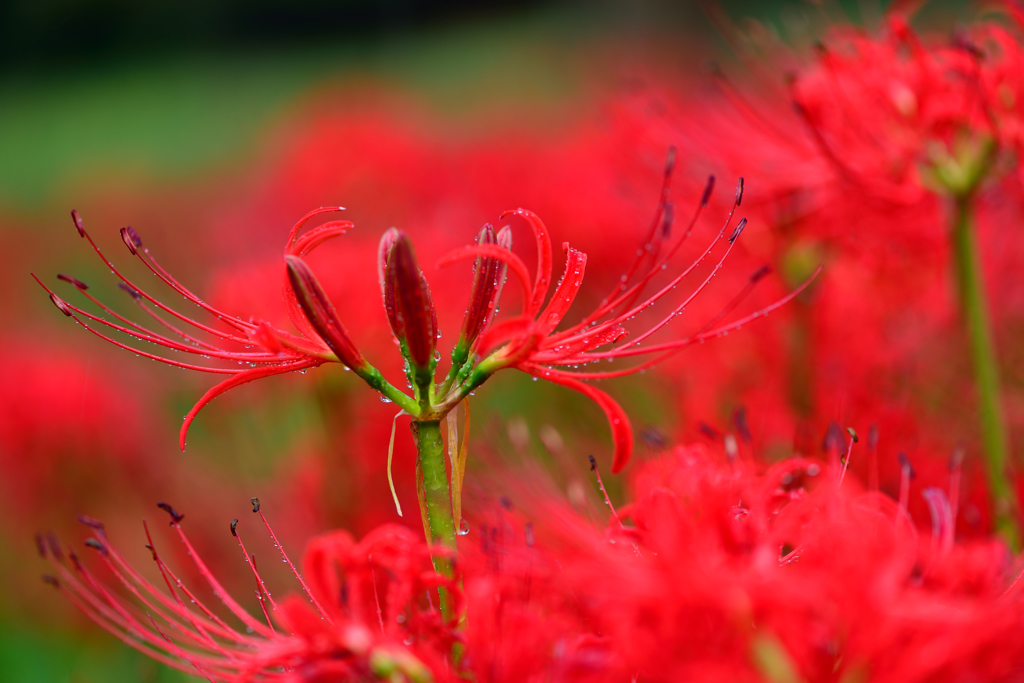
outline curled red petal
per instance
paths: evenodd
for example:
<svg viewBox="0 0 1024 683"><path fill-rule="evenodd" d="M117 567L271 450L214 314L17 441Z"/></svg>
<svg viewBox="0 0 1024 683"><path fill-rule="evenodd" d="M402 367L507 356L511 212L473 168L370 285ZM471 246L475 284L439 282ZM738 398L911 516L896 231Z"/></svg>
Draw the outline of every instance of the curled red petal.
<svg viewBox="0 0 1024 683"><path fill-rule="evenodd" d="M286 250L287 254L299 256L304 256L324 242L332 238L343 234L355 226L351 221L332 221L321 225L307 232L293 242Z"/></svg>
<svg viewBox="0 0 1024 683"><path fill-rule="evenodd" d="M492 325L485 330L478 339L476 345L477 352L481 357L486 356L499 346L509 340L529 334L535 328L535 322L529 317L524 315L508 319Z"/></svg>
<svg viewBox="0 0 1024 683"><path fill-rule="evenodd" d="M614 451L612 473L619 473L630 460L633 450L633 430L628 418L620 405L606 393L588 384L540 366L523 366L522 369L530 374L580 392L595 402L604 411L613 435Z"/></svg>
<svg viewBox="0 0 1024 683"><path fill-rule="evenodd" d="M491 257L478 256L474 264L474 275L470 290L470 295L459 339L471 344L490 322L494 314L507 268L505 264ZM487 245L496 243L496 237L492 225L486 224L477 236L477 245Z"/></svg>
<svg viewBox="0 0 1024 683"><path fill-rule="evenodd" d="M333 207L321 207L310 211L297 221L290 231L286 243L286 251L292 246L300 229L311 219L316 216L322 214L343 211L344 207L337 206Z"/></svg>
<svg viewBox="0 0 1024 683"><path fill-rule="evenodd" d="M517 215L524 219L530 226L534 233L537 247L537 271L533 289L533 295L526 305L532 314L538 311L546 298L551 279L553 259L551 238L546 227L537 215L526 209L521 208L504 212L499 216L503 219L510 215Z"/></svg>
<svg viewBox="0 0 1024 683"><path fill-rule="evenodd" d="M184 418L184 422L179 434L179 443L181 450L185 450L187 434L192 422L201 410L213 399L231 389L254 380L319 366L324 361L316 360L306 360L291 364L256 368L238 373L214 386L203 395Z"/></svg>
<svg viewBox="0 0 1024 683"><path fill-rule="evenodd" d="M566 253L565 271L556 288L555 292L544 311L540 315L538 319L541 331L546 335L555 330L572 304L581 287L587 260L587 254L570 247L568 243L563 243L563 249Z"/></svg>
<svg viewBox="0 0 1024 683"><path fill-rule="evenodd" d="M307 545L302 560L302 572L312 593L320 603L326 607L333 620L340 621L345 617L338 608L337 596L341 594L343 582L343 574L351 562L350 557L356 542L347 531L338 530L311 539Z"/></svg>

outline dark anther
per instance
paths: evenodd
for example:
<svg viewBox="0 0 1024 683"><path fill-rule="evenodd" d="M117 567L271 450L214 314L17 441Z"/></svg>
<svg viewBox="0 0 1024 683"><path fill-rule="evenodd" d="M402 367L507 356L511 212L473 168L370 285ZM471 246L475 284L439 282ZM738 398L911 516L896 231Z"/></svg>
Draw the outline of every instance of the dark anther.
<svg viewBox="0 0 1024 683"><path fill-rule="evenodd" d="M103 523L93 518L86 515L78 515L77 520L82 524L94 529L102 532L105 528Z"/></svg>
<svg viewBox="0 0 1024 683"><path fill-rule="evenodd" d="M964 448L959 446L954 449L948 461L948 468L951 473L961 466L965 456Z"/></svg>
<svg viewBox="0 0 1024 683"><path fill-rule="evenodd" d="M667 438L656 427L650 426L641 431L641 438L648 447L657 451L664 450L667 446Z"/></svg>
<svg viewBox="0 0 1024 683"><path fill-rule="evenodd" d="M841 429L837 422L833 421L829 424L823 443L823 449L826 453L832 451L837 451L840 449L842 442Z"/></svg>
<svg viewBox="0 0 1024 683"><path fill-rule="evenodd" d="M137 301L141 298L141 294L136 290L128 285L124 283L118 283L118 287L129 294L131 296Z"/></svg>
<svg viewBox="0 0 1024 683"><path fill-rule="evenodd" d="M134 229L129 226L120 229L120 234L123 241L128 248L132 255L137 255L137 247L141 246L141 241Z"/></svg>
<svg viewBox="0 0 1024 683"><path fill-rule="evenodd" d="M746 409L744 406L739 406L734 412L733 417L733 421L737 432L741 440L745 443L750 443L752 440L752 435L749 428Z"/></svg>
<svg viewBox="0 0 1024 683"><path fill-rule="evenodd" d="M674 206L671 201L666 201L663 207L663 211L661 227L661 234L662 238L668 238L671 233L672 226L674 221Z"/></svg>
<svg viewBox="0 0 1024 683"><path fill-rule="evenodd" d="M230 530L233 537L237 537L236 528L239 520L236 518L231 521L230 526Z"/></svg>
<svg viewBox="0 0 1024 683"><path fill-rule="evenodd" d="M701 433L708 438L716 441L720 439L721 435L719 431L705 422L702 421L698 423L698 428Z"/></svg>
<svg viewBox="0 0 1024 683"><path fill-rule="evenodd" d="M72 552L69 552L68 556L74 567L76 571L80 572L84 572L84 569L76 553Z"/></svg>
<svg viewBox="0 0 1024 683"><path fill-rule="evenodd" d="M590 465L590 470L592 471L596 471L597 469L597 465L595 457L593 455L589 455L588 457Z"/></svg>
<svg viewBox="0 0 1024 683"><path fill-rule="evenodd" d="M747 218L742 218L737 225L734 231L728 240L730 244L734 243L737 238L738 238L745 227L747 223Z"/></svg>
<svg viewBox="0 0 1024 683"><path fill-rule="evenodd" d="M701 201L701 206L705 208L708 204L714 188L715 184L715 175L709 175L706 186L703 193Z"/></svg>
<svg viewBox="0 0 1024 683"><path fill-rule="evenodd" d="M167 512L171 516L172 520L171 524L172 526L180 522L184 517L184 515L179 513L170 505L162 502L157 504L157 507Z"/></svg>
<svg viewBox="0 0 1024 683"><path fill-rule="evenodd" d="M57 279L62 281L67 282L73 285L79 289L84 291L89 289L88 285L73 277L65 274L58 274Z"/></svg>
<svg viewBox="0 0 1024 683"><path fill-rule="evenodd" d="M60 543L55 535L52 532L47 535L46 539L50 552L54 559L59 561L63 559L63 552Z"/></svg>
<svg viewBox="0 0 1024 683"><path fill-rule="evenodd" d="M677 149L673 144L668 148L664 172L665 177L668 178L672 175L675 167L677 154Z"/></svg>
<svg viewBox="0 0 1024 683"><path fill-rule="evenodd" d="M766 263L759 268L750 276L749 281L752 284L759 282L762 279L768 276L773 270L771 266Z"/></svg>
<svg viewBox="0 0 1024 683"><path fill-rule="evenodd" d="M872 423L869 427L866 446L870 449L876 449L879 439L879 429L877 424Z"/></svg>
<svg viewBox="0 0 1024 683"><path fill-rule="evenodd" d="M916 472L910 462L909 458L905 452L901 451L898 454L898 459L901 467L906 473L909 479L916 479Z"/></svg>
<svg viewBox="0 0 1024 683"><path fill-rule="evenodd" d="M852 439L854 443L859 443L859 438L857 432L851 427L847 427L846 430Z"/></svg>
<svg viewBox="0 0 1024 683"><path fill-rule="evenodd" d="M137 231L130 225L123 229L127 234L130 238L135 247L142 247L142 240Z"/></svg>
<svg viewBox="0 0 1024 683"><path fill-rule="evenodd" d="M259 512L260 508L260 500L256 497L251 498L251 502L253 506L253 513Z"/></svg>
<svg viewBox="0 0 1024 683"><path fill-rule="evenodd" d="M86 235L82 221L79 215L76 210L71 210L71 216L76 228L81 238Z"/></svg>
<svg viewBox="0 0 1024 683"><path fill-rule="evenodd" d="M96 539L91 538L85 540L84 545L96 550L105 556L109 553L106 546Z"/></svg>
<svg viewBox="0 0 1024 683"><path fill-rule="evenodd" d="M41 557L46 558L47 554L46 544L44 538L41 534L37 533L35 536L35 541L38 553Z"/></svg>
<svg viewBox="0 0 1024 683"><path fill-rule="evenodd" d="M60 584L58 580L55 576L46 574L42 576L42 581L46 584L51 586L55 588L59 588Z"/></svg>
<svg viewBox="0 0 1024 683"><path fill-rule="evenodd" d="M743 195L744 187L744 178L740 177L738 181L736 192L736 199L735 201L737 206L741 205Z"/></svg>
<svg viewBox="0 0 1024 683"><path fill-rule="evenodd" d="M506 511L511 511L513 506L512 501L506 496L502 496L498 499L500 504Z"/></svg>
<svg viewBox="0 0 1024 683"><path fill-rule="evenodd" d="M52 293L49 296L53 304L66 316L70 317L72 316L72 312L69 306L59 297Z"/></svg>
<svg viewBox="0 0 1024 683"><path fill-rule="evenodd" d="M976 60L981 60L985 57L983 50L969 40L971 39L962 31L959 30L954 33L952 43L954 48L961 50L968 54Z"/></svg>

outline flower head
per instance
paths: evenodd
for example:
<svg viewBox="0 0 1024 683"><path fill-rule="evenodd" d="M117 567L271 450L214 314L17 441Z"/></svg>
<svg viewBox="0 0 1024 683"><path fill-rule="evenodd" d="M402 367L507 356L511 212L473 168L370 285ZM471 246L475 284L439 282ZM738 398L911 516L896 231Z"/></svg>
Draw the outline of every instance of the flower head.
<svg viewBox="0 0 1024 683"><path fill-rule="evenodd" d="M693 335L656 343L647 341L670 324L708 286L732 251L747 222L743 218L733 227L732 218L742 199L743 179L739 181L733 206L724 224L697 259L650 295L643 294L654 278L663 272L691 233L713 191L714 177L710 178L698 206L682 234L672 239L673 207L666 197L673 164L670 156L661 203L641 249L617 286L601 301L597 308L569 327L558 329L582 286L588 256L564 242L565 267L549 299L552 276L552 243L547 229L538 216L524 209L507 212L501 218L514 214L525 220L534 233L538 254L537 272L532 279L524 263L508 249L487 244L465 247L441 259L439 266L472 257L503 261L519 281L525 301L522 313L490 326L472 344L470 361L474 363L463 391L469 391L499 369L514 368L583 393L596 402L607 415L616 443L612 471L619 472L629 460L633 446L632 428L623 410L608 394L582 381L618 377L651 367L688 346L728 333L786 303L799 293L807 283L774 304L727 324L720 322L749 290L771 270L764 266L753 273L746 288L723 310ZM648 329L631 338L627 322L663 299L690 275L724 240L726 245L711 272ZM642 362L631 367L608 371L579 369L593 362L640 358Z"/></svg>
<svg viewBox="0 0 1024 683"><path fill-rule="evenodd" d="M161 589L128 563L111 542L102 523L84 516L79 519L93 534L84 543L98 556L101 572L91 571L79 556L52 536L37 536L38 551L50 561L56 573L43 577L88 617L127 644L161 663L212 681L232 683L273 680L314 682L379 680L421 683L437 680L434 671L444 671L442 653L452 648L454 624L444 622L424 596L440 585L457 592L456 584L432 571L431 552L409 529L391 525L381 526L357 543L347 532L337 531L315 538L307 546L299 574L260 511L259 499L253 499L256 512L301 588L301 593L276 602L257 568L255 556L246 550L237 518L229 525L253 578L260 613L255 617L223 587L196 551L182 527L183 516L168 504L160 504L208 588L190 585L164 561L147 526L146 543L164 585ZM208 603L201 597L210 590L218 600Z"/></svg>
<svg viewBox="0 0 1024 683"><path fill-rule="evenodd" d="M119 315L91 295L87 286L72 278L61 276L110 317L90 313L46 288L56 306L96 335L147 357L182 367L229 376L206 393L189 413L181 430L182 448L190 424L199 410L220 393L251 380L336 362L343 364L417 421L439 420L499 369L514 368L576 390L594 400L608 416L615 440L614 472L623 469L632 451L632 430L623 409L606 393L587 384L585 380L615 377L642 370L695 343L727 333L787 302L801 289L755 313L723 325L721 320L769 270L758 269L738 297L694 335L655 343L650 338L665 328L708 286L736 244L747 220L731 223L744 190L741 178L728 219L698 258L651 295L643 291L662 273L691 233L711 195L715 179L711 178L697 208L682 234L672 235L674 211L667 194L675 159L673 151L666 168L661 201L642 248L616 288L576 325L559 329L582 286L588 256L564 243L565 270L550 296L553 262L551 236L540 218L526 209L504 212L500 217L518 216L531 228L538 250L537 272L531 277L524 262L512 251L512 233L508 226L496 231L485 225L474 244L447 255L437 266L473 258L474 270L467 310L446 378L435 382L438 330L436 314L428 283L416 260L410 238L392 228L381 238L377 264L386 315L404 358L412 396L389 384L353 343L335 309L304 258L319 245L352 227L348 221L332 221L301 233L303 226L314 217L340 208L319 209L304 216L289 232L284 255L286 270L284 293L297 335L263 322L248 322L214 308L189 291L158 265L133 228L120 231L126 246L163 282L216 318L220 327L207 326L175 311L123 276L99 251L73 211L76 227L121 281L120 285L164 330L158 332ZM658 322L626 343L628 320L662 300L724 242L725 247L711 272ZM100 325L170 350L251 366L247 368L200 365L137 350L101 332ZM523 291L523 311L518 315L495 321L504 281L510 270ZM613 371L571 370L602 360L627 359L645 357L641 364ZM208 342L174 325L166 316L177 319L209 338Z"/></svg>
<svg viewBox="0 0 1024 683"><path fill-rule="evenodd" d="M873 198L897 204L916 204L926 192L937 190L959 196L972 193L992 167L995 151L1004 146L1012 148L1019 146L1019 116L1013 94L1024 59L1019 43L1004 29L993 24L979 25L972 35L962 34L948 46L928 46L911 30L903 16L891 14L886 35L875 37L853 29L835 32L827 45L819 48L816 66L797 75L792 86L793 103L824 157L831 163L841 179Z"/></svg>

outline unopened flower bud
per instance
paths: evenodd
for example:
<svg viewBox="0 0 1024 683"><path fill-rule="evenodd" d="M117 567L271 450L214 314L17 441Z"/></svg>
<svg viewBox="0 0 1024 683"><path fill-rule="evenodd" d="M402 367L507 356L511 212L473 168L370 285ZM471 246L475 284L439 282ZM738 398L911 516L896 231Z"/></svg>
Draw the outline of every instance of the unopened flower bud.
<svg viewBox="0 0 1024 683"><path fill-rule="evenodd" d="M433 360L436 344L436 314L426 280L416 262L411 243L403 233L398 232L387 255L385 273L385 304L394 334L404 344L409 359L417 369L429 368Z"/></svg>
<svg viewBox="0 0 1024 683"><path fill-rule="evenodd" d="M392 329L397 329L395 317L395 310L393 305L388 305L388 300L386 282L386 274L387 260L391 250L400 232L396 228L392 227L385 232L382 236L378 246L378 278L387 316Z"/></svg>
<svg viewBox="0 0 1024 683"><path fill-rule="evenodd" d="M342 363L355 370L365 366L366 362L346 332L339 319L332 303L309 267L302 259L296 256L285 255L290 283L297 300L306 317L316 332Z"/></svg>
<svg viewBox="0 0 1024 683"><path fill-rule="evenodd" d="M477 258L474 264L474 276L468 305L461 332L461 342L470 345L488 325L494 316L507 270L507 265L498 259L481 256ZM480 232L477 238L477 244L484 245L496 244L507 249L511 249L511 230L506 226L496 236L492 227L488 223Z"/></svg>

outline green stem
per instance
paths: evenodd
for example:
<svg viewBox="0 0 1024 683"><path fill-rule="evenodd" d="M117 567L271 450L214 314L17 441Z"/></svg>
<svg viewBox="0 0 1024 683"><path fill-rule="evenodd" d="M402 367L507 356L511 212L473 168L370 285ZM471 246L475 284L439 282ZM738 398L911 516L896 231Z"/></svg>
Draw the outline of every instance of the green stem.
<svg viewBox="0 0 1024 683"><path fill-rule="evenodd" d="M445 448L441 432L440 421L422 421L412 420L411 429L417 445L417 474L421 511L428 543L447 547L456 550L456 531L451 506L451 496L446 470ZM451 560L441 557L435 557L433 562L436 572L452 578L453 570ZM451 617L452 607L449 592L441 588L440 595L442 615L447 619Z"/></svg>
<svg viewBox="0 0 1024 683"><path fill-rule="evenodd" d="M1020 545L1020 531L1017 518L1017 502L1008 472L1008 455L1007 436L1000 403L999 371L992 337L987 302L972 223L970 196L957 200L953 236L956 270L961 309L967 330L979 399L979 413L985 463L993 507L993 516L997 531L1015 551Z"/></svg>
<svg viewBox="0 0 1024 683"><path fill-rule="evenodd" d="M379 370L367 364L366 366L356 369L355 372L368 384L385 397L411 415L419 414L418 403L385 380Z"/></svg>

